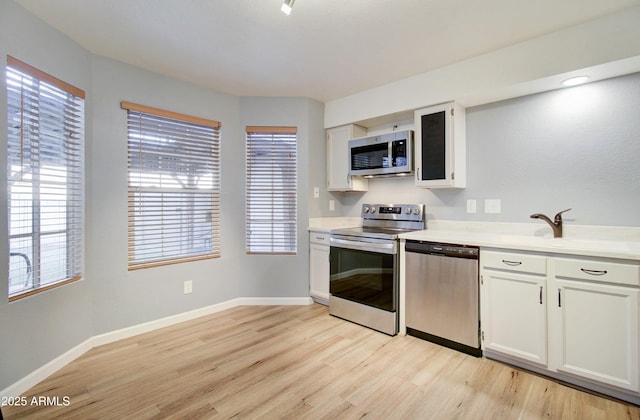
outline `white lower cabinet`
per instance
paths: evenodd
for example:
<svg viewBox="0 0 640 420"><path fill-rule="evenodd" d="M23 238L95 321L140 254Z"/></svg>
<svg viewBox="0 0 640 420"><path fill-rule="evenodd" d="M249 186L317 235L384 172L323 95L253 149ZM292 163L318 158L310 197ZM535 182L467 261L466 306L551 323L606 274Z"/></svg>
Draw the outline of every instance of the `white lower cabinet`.
<svg viewBox="0 0 640 420"><path fill-rule="evenodd" d="M481 276L483 349L494 351L544 366L547 366L547 326L546 295L546 258L542 256L501 252L481 251L480 261L482 265Z"/></svg>
<svg viewBox="0 0 640 420"><path fill-rule="evenodd" d="M574 257L492 250L481 250L481 325L485 356L513 362L531 367L536 371L638 403L640 395L640 338L639 334L640 262Z"/></svg>
<svg viewBox="0 0 640 420"><path fill-rule="evenodd" d="M549 301L550 339L554 347L554 369L591 380L637 392L639 388L640 373L638 368L639 356L638 306L640 294L638 286L638 266L585 260L551 258L551 264L554 264L554 276L549 283L553 300ZM615 275L616 270L625 271L627 275L620 277ZM586 281L585 275L592 277ZM635 281L635 286L627 284Z"/></svg>
<svg viewBox="0 0 640 420"><path fill-rule="evenodd" d="M330 251L329 240L329 233L318 231L310 231L310 254L309 267L310 289L310 296L317 302L328 306L329 294L329 280L330 274L329 255Z"/></svg>

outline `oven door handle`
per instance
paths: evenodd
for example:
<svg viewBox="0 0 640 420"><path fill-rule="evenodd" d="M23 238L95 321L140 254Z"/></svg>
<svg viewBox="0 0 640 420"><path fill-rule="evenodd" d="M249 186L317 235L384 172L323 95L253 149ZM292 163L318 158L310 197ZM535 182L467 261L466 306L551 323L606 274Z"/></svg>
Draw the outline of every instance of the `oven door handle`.
<svg viewBox="0 0 640 420"><path fill-rule="evenodd" d="M345 240L334 238L330 238L330 246L338 248L342 248L388 254L396 254L397 252L396 245L395 241L388 243L354 242L356 241Z"/></svg>

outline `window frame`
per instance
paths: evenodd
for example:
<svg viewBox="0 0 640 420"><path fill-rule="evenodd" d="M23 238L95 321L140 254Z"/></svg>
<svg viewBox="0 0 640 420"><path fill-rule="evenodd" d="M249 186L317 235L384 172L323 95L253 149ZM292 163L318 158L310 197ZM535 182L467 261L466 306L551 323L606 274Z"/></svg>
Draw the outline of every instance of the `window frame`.
<svg viewBox="0 0 640 420"><path fill-rule="evenodd" d="M7 214L9 261L8 298L10 302L81 280L84 269L84 201L85 91L74 86L7 54L5 78L7 91ZM24 258L27 279L24 288L11 292L12 256ZM27 253L12 247L12 238L20 242L17 247L30 247L31 260ZM20 162L17 169L12 163L12 152L19 155ZM47 247L46 243L57 236L62 238L62 242ZM60 211L60 200L64 200L64 211ZM24 195L14 199L14 188L18 189L17 196ZM53 250L58 255L46 255ZM11 133L12 126L19 134ZM11 234L14 229L23 232ZM61 254L65 264L60 265ZM11 205L15 201L20 202L15 206ZM12 111L19 110L13 116Z"/></svg>
<svg viewBox="0 0 640 420"><path fill-rule="evenodd" d="M296 255L298 251L298 161L298 148L297 127L283 126L246 126L246 182L245 197L246 201L245 226L245 250L247 254L266 255ZM266 166L266 160L261 163L251 154L260 147L267 151L271 164ZM282 156L288 153L288 157L281 161L281 174L273 170L278 160L278 155ZM265 228L262 234L253 232L252 228L261 225ZM287 148L287 144L277 142L286 142L293 143L293 149ZM267 142L270 137L271 146L263 143L258 146L258 141ZM294 182L285 185L286 179ZM279 183L276 177L280 177L282 182Z"/></svg>
<svg viewBox="0 0 640 420"><path fill-rule="evenodd" d="M219 225L220 203L220 134L221 122L129 102L121 101L121 108L127 111L128 185L128 271L220 257L220 229ZM171 157L176 157L176 167L187 162L196 166L200 163L210 164L211 174L211 188L203 188L183 186L168 187L164 181L160 181L160 186L144 186L142 179L148 176L162 177L163 168L154 168L146 173L142 171L142 158L158 153L167 155L169 151L160 145L150 147L153 137L160 133L162 123L167 131L166 136L176 142L181 151L174 151ZM204 225L210 224L210 228L204 230L208 236L201 238L204 244L202 252L195 252L193 244L195 237L192 231L186 240L192 242L190 252L163 251L185 241L182 237L182 229L179 235L168 233L171 229L181 229L188 226L181 216L168 216L170 211L183 211L182 204L186 201L192 206L187 208L193 215L198 208L198 215L206 218ZM163 250L160 257L145 257L140 246L145 236L153 240L159 240L159 245ZM139 136L150 136L143 151L143 141L137 140L140 146L138 151L132 150L132 132L139 130ZM195 199L210 196L210 206L202 207ZM170 202L179 202L178 208L169 211ZM134 169L138 169L139 182L136 186ZM185 172L176 173L174 178L178 179ZM152 227L135 228L145 223ZM158 204L145 210L146 204ZM138 218L145 212L147 220ZM133 162L137 160L139 164L132 169ZM140 125L136 127L132 122L137 120ZM143 124L149 131L144 134ZM175 224L164 223L170 219ZM160 223L156 218L161 217Z"/></svg>

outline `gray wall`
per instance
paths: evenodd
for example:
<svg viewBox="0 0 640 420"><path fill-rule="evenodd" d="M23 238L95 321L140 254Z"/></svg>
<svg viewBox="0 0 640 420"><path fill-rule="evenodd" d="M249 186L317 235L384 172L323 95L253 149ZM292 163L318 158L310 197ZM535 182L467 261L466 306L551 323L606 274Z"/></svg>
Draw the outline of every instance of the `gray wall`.
<svg viewBox="0 0 640 420"><path fill-rule="evenodd" d="M243 296L264 297L306 297L308 290L307 217L358 214L360 203L367 201L426 202L430 218L529 222L528 215L535 211L551 213L566 207L575 208L567 217L577 224L640 226L637 209L640 205L640 144L639 140L640 74L573 88L467 109L468 189L432 191L413 188L412 180L373 179L368 193L327 193L325 147L322 104L303 98L237 98L146 72L108 59L93 56L10 1L0 0L0 57L12 55L81 88L86 91L87 187L86 273L85 280L11 303L7 303L7 276L0 276L0 389L5 388L91 336ZM126 112L118 107L122 99L222 121L221 258L130 272L126 269ZM299 129L298 256L247 256L244 251L244 125L296 125ZM480 201L478 215L465 214L466 199L502 198L502 215L484 215ZM0 149L6 150L6 118L0 118ZM0 241L0 267L7 267L7 242ZM0 171L0 196L6 203L6 171ZM182 295L183 280L193 280L193 294ZM328 198L339 198L337 213L328 211ZM320 186L321 199L312 199L313 186ZM0 236L7 238L7 223L0 223ZM0 206L0 220L7 220L6 205ZM6 100L0 100L0 115L6 115ZM1 78L1 97L6 98L5 80ZM6 154L1 153L0 166L6 168ZM585 94L571 103L570 96Z"/></svg>
<svg viewBox="0 0 640 420"><path fill-rule="evenodd" d="M92 336L240 297L308 297L308 236L306 230L309 215L310 169L315 171L318 163L310 154L324 149L323 104L303 98L239 98L164 77L89 53L12 2L0 0L0 58L10 54L87 91L86 108L86 255L84 280L11 303L7 302L8 276L0 276L0 389L9 386ZM126 112L119 107L123 100L221 121L221 258L134 271L127 271L127 159ZM298 254L294 256L264 256L246 255L244 233L245 125L292 125L298 127L299 157ZM0 118L0 149L6 150L6 118ZM7 267L7 241L0 241L0 266ZM6 204L6 171L2 170L0 176L1 201ZM183 280L193 280L193 294L183 295ZM7 220L6 205L0 207L0 220ZM0 101L0 115L6 115L6 99ZM7 237L7 227L4 221L0 226L1 237ZM6 152L0 155L0 167L6 168ZM0 77L2 85L1 97L6 98L5 79Z"/></svg>
<svg viewBox="0 0 640 420"><path fill-rule="evenodd" d="M310 123L309 130L309 135L314 139L309 142L308 158L305 164L308 168L309 176L309 180L306 193L309 200L309 217L324 217L336 215L329 211L329 200L334 198L327 190L327 171L326 148L326 136L323 121L319 121L314 117L309 119ZM324 114L324 104L312 100L310 110L316 115ZM319 192L319 198L313 198L313 188L318 186Z"/></svg>
<svg viewBox="0 0 640 420"><path fill-rule="evenodd" d="M8 271L7 210L6 206L7 188L6 167L7 133L6 84L5 77L1 77L0 86L0 177L0 238L0 265L2 274L0 278L0 330L2 334L0 341L0 390L83 341L92 335L91 298L91 281L81 281L9 304L7 299L8 283ZM0 0L0 65L4 70L7 55L11 55L51 74L58 75L66 81L86 91L88 96L86 110L90 115L90 54L67 40L64 36L44 25L36 18L26 13L12 2ZM87 143L91 142L92 121L86 120ZM24 34L26 28L30 29Z"/></svg>
<svg viewBox="0 0 640 420"><path fill-rule="evenodd" d="M230 299L238 296L238 282L228 282L234 270L229 260L238 258L242 247L242 235L235 235L224 228L221 233L221 258L133 271L127 271L127 154L126 111L120 108L120 102L124 100L215 120L222 122L221 137L222 168L221 215L223 228L227 219L234 219L242 205L242 178L235 173L238 166L243 167L241 148L243 139L238 126L239 101L236 97L220 94L156 75L108 59L93 56L92 63L93 141L92 153L88 157L92 173L90 192L91 211L87 215L88 240L87 277L92 283L94 333L98 334ZM193 281L193 294L183 295L183 283L186 279Z"/></svg>
<svg viewBox="0 0 640 420"><path fill-rule="evenodd" d="M309 189L309 161L312 157L309 151L317 147L309 144L324 143L323 131L317 127L322 127L323 107L321 103L305 98L242 97L240 101L241 128L251 125L276 125L297 127L298 181L298 251L296 257L284 255L280 256L252 255L246 256L239 263L242 270L251 270L251 274L243 277L245 286L251 287L246 291L253 293L247 296L308 296L308 234L306 230L309 216L309 201L313 194ZM244 162L244 138L242 138L241 147L237 152ZM235 175L243 182L239 189L244 195L244 173ZM235 228L236 234L245 232L244 225ZM244 198L241 211L237 214L244 214ZM244 163L238 167L244 172Z"/></svg>
<svg viewBox="0 0 640 420"><path fill-rule="evenodd" d="M427 204L428 219L541 223L528 218L531 213L542 212L551 215L570 206L572 211L564 215L567 222L578 225L640 226L640 73L597 82L470 108L466 110L467 159L467 188L460 190L427 190L415 188L412 179L370 179L368 193L341 193L344 216L357 216L362 202L418 202ZM502 214L484 214L484 199L501 199ZM466 199L478 199L478 214L466 214Z"/></svg>

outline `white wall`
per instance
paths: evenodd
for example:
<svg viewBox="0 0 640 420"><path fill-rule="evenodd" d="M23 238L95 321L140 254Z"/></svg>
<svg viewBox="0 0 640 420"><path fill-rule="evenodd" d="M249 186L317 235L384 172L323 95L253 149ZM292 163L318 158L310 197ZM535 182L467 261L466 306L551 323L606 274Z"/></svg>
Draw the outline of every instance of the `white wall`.
<svg viewBox="0 0 640 420"><path fill-rule="evenodd" d="M374 179L369 181L369 193L342 193L341 198L345 216L357 216L362 202L417 202L426 204L428 219L540 223L529 218L531 213L542 212L551 216L560 210L572 207L572 211L564 215L567 223L581 225L640 226L640 117L640 73L575 87L527 96L466 109L467 165L467 189L427 190L415 188L412 179ZM484 214L483 199L502 199L502 214ZM466 214L466 199L478 199L478 214Z"/></svg>
<svg viewBox="0 0 640 420"><path fill-rule="evenodd" d="M416 109L431 105L455 100L468 107L553 89L560 86L560 82L572 75L588 73L596 80L640 71L640 5L619 12L515 44L424 73L328 102L325 107L325 127L332 127Z"/></svg>

